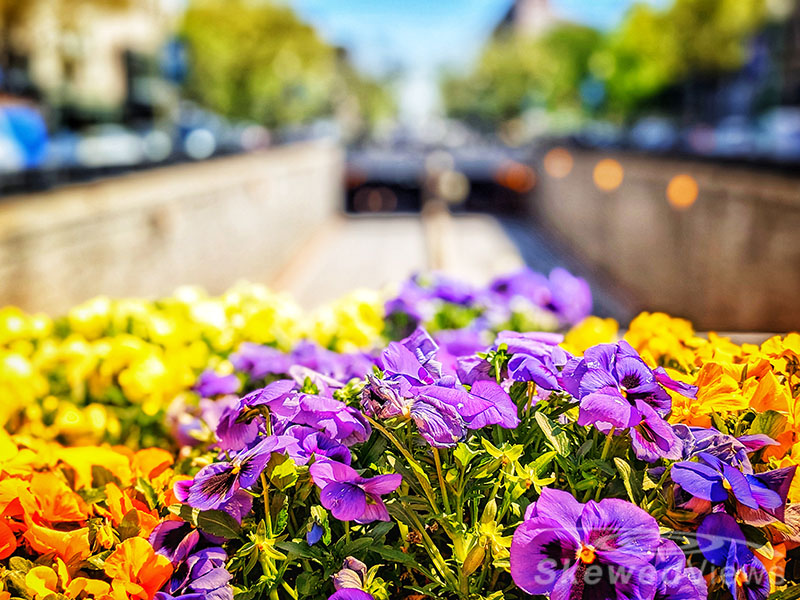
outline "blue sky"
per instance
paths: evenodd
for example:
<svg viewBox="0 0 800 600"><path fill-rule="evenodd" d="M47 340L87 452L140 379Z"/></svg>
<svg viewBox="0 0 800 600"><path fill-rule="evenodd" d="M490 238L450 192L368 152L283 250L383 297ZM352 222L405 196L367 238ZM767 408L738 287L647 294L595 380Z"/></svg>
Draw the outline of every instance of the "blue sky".
<svg viewBox="0 0 800 600"><path fill-rule="evenodd" d="M354 61L362 70L375 74L384 74L394 69L402 69L401 105L417 104L416 108L427 112L436 102L436 75L444 67L465 69L472 62L495 25L512 4L512 0L287 0L305 20L315 26L327 40L348 49ZM624 15L634 0L550 0L555 13L564 19L583 23L603 29L615 26ZM664 4L669 0L646 0L654 4Z"/></svg>

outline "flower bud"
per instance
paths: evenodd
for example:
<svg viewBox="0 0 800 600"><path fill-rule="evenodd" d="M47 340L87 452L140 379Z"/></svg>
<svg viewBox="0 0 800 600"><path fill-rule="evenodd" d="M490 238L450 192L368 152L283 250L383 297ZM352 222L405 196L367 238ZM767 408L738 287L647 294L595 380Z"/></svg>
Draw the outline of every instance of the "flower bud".
<svg viewBox="0 0 800 600"><path fill-rule="evenodd" d="M485 555L485 549L482 544L478 544L471 549L464 562L463 567L465 575L468 576L475 572L482 563Z"/></svg>

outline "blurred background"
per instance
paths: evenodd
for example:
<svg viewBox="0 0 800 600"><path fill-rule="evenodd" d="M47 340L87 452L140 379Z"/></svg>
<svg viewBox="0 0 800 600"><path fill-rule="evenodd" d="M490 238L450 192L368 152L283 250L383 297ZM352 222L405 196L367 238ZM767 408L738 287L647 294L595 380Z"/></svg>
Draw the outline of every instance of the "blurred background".
<svg viewBox="0 0 800 600"><path fill-rule="evenodd" d="M800 326L800 4L788 0L372 0L0 0L0 303L56 313L97 294L159 297L182 284L200 284L217 294L242 277L294 293L307 306L331 299L357 286L376 287L428 268L445 271L477 283L525 264L544 272L561 265L588 279L595 292L595 313L625 321L640 310L662 310L690 318L700 329L782 332Z"/></svg>

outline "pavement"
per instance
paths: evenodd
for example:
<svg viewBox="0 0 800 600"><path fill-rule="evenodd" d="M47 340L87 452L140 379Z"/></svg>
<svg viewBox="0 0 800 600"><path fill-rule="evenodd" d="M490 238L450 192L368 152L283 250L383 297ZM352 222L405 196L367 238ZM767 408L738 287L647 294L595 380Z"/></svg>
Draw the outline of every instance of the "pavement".
<svg viewBox="0 0 800 600"><path fill-rule="evenodd" d="M297 255L287 263L271 284L273 288L291 293L302 306L309 308L331 301L359 288L376 289L400 282L415 272L436 270L480 286L499 275L511 272L526 264L535 270L546 273L556 266L562 266L589 280L595 299L594 314L611 317L626 323L636 314L627 297L619 290L610 286L606 278L592 271L533 222L525 218L497 217L484 214L451 214L446 209L434 207L418 215L340 216L321 228Z"/></svg>
<svg viewBox="0 0 800 600"><path fill-rule="evenodd" d="M392 215L369 217L339 217L325 227L288 263L271 283L273 288L291 293L302 306L309 308L328 302L359 288L374 289L400 282L416 271L438 270L476 284L485 283L495 276L521 267L524 262L518 250L496 219L485 215L454 216L430 213L423 215Z"/></svg>

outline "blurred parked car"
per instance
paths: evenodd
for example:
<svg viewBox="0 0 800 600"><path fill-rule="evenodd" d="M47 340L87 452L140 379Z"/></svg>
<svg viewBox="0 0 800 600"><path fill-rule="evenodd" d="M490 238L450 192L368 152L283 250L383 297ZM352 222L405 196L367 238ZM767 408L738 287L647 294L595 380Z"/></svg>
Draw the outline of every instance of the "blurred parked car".
<svg viewBox="0 0 800 600"><path fill-rule="evenodd" d="M756 144L758 152L763 157L780 161L800 160L800 108L794 107L778 107L764 114L759 121Z"/></svg>
<svg viewBox="0 0 800 600"><path fill-rule="evenodd" d="M756 128L749 119L743 116L732 116L724 119L717 125L714 131L714 149L713 154L720 157L739 158L754 158L756 153Z"/></svg>
<svg viewBox="0 0 800 600"><path fill-rule="evenodd" d="M646 117L636 122L629 133L629 142L631 146L637 149L653 152L666 152L672 150L676 147L679 136L677 128L670 120L662 117Z"/></svg>

